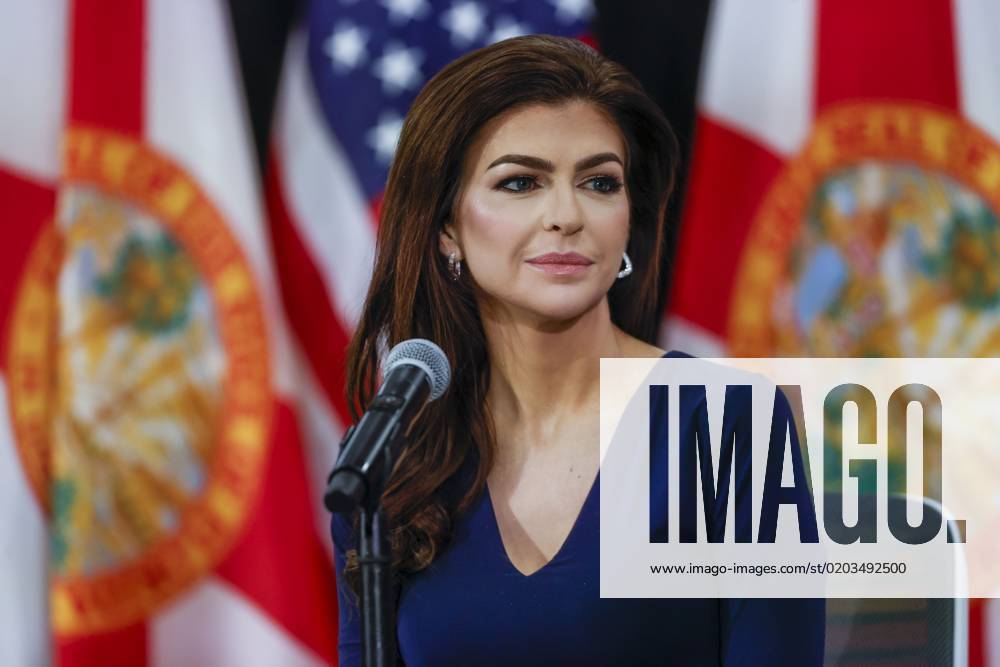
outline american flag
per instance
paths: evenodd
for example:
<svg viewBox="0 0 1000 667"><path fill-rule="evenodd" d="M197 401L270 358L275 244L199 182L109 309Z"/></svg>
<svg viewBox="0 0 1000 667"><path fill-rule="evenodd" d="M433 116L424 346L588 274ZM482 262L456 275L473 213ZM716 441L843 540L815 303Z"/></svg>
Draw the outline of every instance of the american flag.
<svg viewBox="0 0 1000 667"><path fill-rule="evenodd" d="M512 1L440 0L397 0L359 1L330 0L311 3L308 14L308 66L324 121L346 154L363 195L370 201L377 199L382 190L403 119L417 92L436 71L462 54L506 38L533 33L579 36L586 31L593 10L589 0L516 0Z"/></svg>

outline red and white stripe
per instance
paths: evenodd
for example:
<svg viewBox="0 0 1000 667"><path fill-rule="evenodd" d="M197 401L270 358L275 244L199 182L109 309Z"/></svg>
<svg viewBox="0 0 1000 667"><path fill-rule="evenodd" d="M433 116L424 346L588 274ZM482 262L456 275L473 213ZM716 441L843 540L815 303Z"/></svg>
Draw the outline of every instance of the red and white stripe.
<svg viewBox="0 0 1000 667"><path fill-rule="evenodd" d="M703 64L695 142L670 307L664 329L664 345L712 356L725 355L728 316L735 274L751 222L765 194L784 165L801 150L811 131L816 115L832 104L850 99L891 99L919 101L955 112L1000 141L1000 51L996 47L1000 5L990 0L884 0L874 3L857 0L760 0L749 4L740 0L714 0ZM969 665L1000 665L1000 611L995 603L971 604Z"/></svg>
<svg viewBox="0 0 1000 667"><path fill-rule="evenodd" d="M815 2L808 1L791 3L775 0L747 3L716 0L710 18L700 86L696 133L669 316L664 328L665 346L679 349L712 351L716 357L725 353L725 329L735 271L754 212L783 163L797 152L810 133L814 114L813 92L815 72ZM691 242L691 235L702 229L726 243ZM702 289L692 288L697 281Z"/></svg>
<svg viewBox="0 0 1000 667"><path fill-rule="evenodd" d="M335 453L331 445L337 443L350 419L344 395L345 348L357 321L368 285L374 258L375 234L374 203L367 201L344 152L325 121L308 69L305 31L290 35L276 106L266 187L272 239L284 305L302 365L300 406L309 444L317 503ZM329 530L324 519L318 527L325 539Z"/></svg>

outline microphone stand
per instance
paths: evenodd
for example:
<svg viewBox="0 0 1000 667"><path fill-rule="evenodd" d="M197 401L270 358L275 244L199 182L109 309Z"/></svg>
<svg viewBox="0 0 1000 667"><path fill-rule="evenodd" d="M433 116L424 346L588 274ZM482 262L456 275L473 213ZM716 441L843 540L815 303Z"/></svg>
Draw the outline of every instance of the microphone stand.
<svg viewBox="0 0 1000 667"><path fill-rule="evenodd" d="M392 587L392 557L387 521L381 503L381 498L393 466L407 424L423 404L431 390L431 383L426 380L426 372L418 366L404 365L393 371L359 423L350 427L341 441L338 461L327 482L324 504L330 511L348 517L358 508L360 516L358 558L361 580L360 610L362 635L363 667L396 667L395 604Z"/></svg>
<svg viewBox="0 0 1000 667"><path fill-rule="evenodd" d="M360 602L362 637L362 666L367 667L394 667L396 654L395 611L392 587L392 556L389 541L388 526L380 500L385 480L383 475L377 488L367 495L368 501L361 505L360 514L358 562L361 575L361 593ZM386 464L382 470L391 470L391 447L384 449Z"/></svg>
<svg viewBox="0 0 1000 667"><path fill-rule="evenodd" d="M362 667L396 667L395 604L392 587L392 559L388 523L381 505L381 497L395 458L394 454L401 430L397 425L391 432L387 444L380 452L382 466L371 466L370 471L379 473L368 475L366 484L349 472L337 478L338 466L330 475L325 501L331 511L349 517L355 506L359 511L359 528L358 561L361 578L361 587L359 604L362 636ZM331 501L332 489L356 490L361 484L365 490L363 500L355 505L338 505L335 509ZM356 429L356 425L351 425L343 437L340 446L342 452Z"/></svg>

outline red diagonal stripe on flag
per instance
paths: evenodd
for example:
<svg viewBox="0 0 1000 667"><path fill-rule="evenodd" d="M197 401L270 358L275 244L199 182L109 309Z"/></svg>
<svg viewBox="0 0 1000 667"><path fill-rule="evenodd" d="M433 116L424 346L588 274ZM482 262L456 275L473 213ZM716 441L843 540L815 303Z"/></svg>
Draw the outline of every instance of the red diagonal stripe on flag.
<svg viewBox="0 0 1000 667"><path fill-rule="evenodd" d="M147 664L148 654L147 625L143 622L106 632L88 635L73 639L61 639L57 647L55 664L70 667L77 665L91 665L103 667L140 667Z"/></svg>
<svg viewBox="0 0 1000 667"><path fill-rule="evenodd" d="M55 204L55 191L50 187L31 181L0 167L0 199L4 204L6 214L11 223L7 225L4 234L5 258L0 267L0 350L6 350L7 325L26 259L41 229L53 217ZM0 359L0 370L6 363L6 354L1 354Z"/></svg>
<svg viewBox="0 0 1000 667"><path fill-rule="evenodd" d="M817 76L815 94L817 112L836 102L860 98L896 99L921 101L950 109L957 109L958 100L951 0L923 0L917 4L910 0L882 0L875 2L860 0L818 1Z"/></svg>
<svg viewBox="0 0 1000 667"><path fill-rule="evenodd" d="M69 118L71 122L96 125L135 135L141 135L143 128L143 102L145 18L145 2L134 0L74 0L71 10L71 47L70 52L71 92L69 98Z"/></svg>
<svg viewBox="0 0 1000 667"><path fill-rule="evenodd" d="M271 451L257 506L251 515L245 533L217 569L217 574L233 584L293 636L331 664L336 664L335 628L326 626L326 620L337 618L335 579L331 563L315 532L305 462L295 415L289 407L279 403L275 412Z"/></svg>
<svg viewBox="0 0 1000 667"><path fill-rule="evenodd" d="M725 334L736 269L757 207L783 164L783 160L760 144L702 114L697 121L696 142L684 217L674 273L671 307L672 312L720 336Z"/></svg>

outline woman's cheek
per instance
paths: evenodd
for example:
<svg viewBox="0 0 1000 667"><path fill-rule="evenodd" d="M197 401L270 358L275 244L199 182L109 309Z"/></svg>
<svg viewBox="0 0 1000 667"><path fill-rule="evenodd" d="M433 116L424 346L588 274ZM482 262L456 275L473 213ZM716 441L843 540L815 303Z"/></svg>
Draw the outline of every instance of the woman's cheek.
<svg viewBox="0 0 1000 667"><path fill-rule="evenodd" d="M598 198L591 196L584 199L583 207L587 212L588 218L595 223L606 225L627 225L629 216L629 206L627 198L620 194L608 199Z"/></svg>
<svg viewBox="0 0 1000 667"><path fill-rule="evenodd" d="M623 205L619 203L603 202L589 202L585 208L587 219L590 224L590 234L597 238L605 251L619 245L624 245L629 233L629 223L630 215L627 202Z"/></svg>
<svg viewBox="0 0 1000 667"><path fill-rule="evenodd" d="M464 220L472 233L477 237L490 235L503 224L506 208L501 202L494 201L496 198L487 194L482 194L476 197L470 197L463 208Z"/></svg>
<svg viewBox="0 0 1000 667"><path fill-rule="evenodd" d="M526 201L508 201L498 202L484 198L486 201L470 202L466 208L464 221L466 225L465 244L467 253L474 254L479 250L495 253L514 248L518 246L526 232L530 232L531 204ZM474 246L484 246L478 249Z"/></svg>

